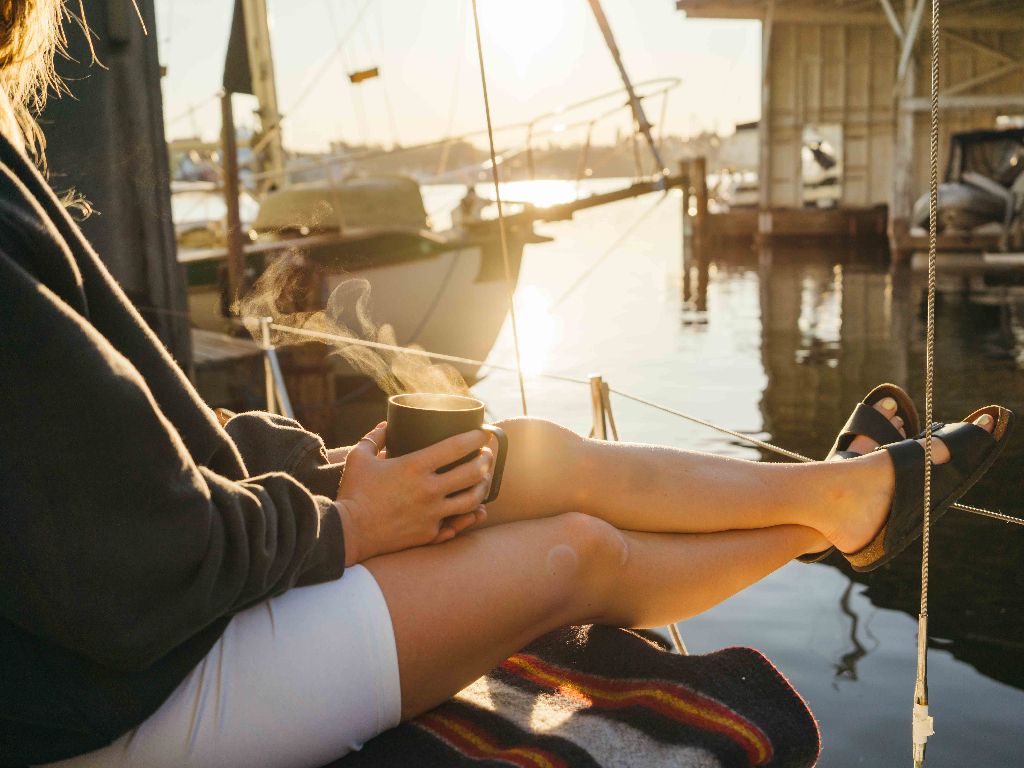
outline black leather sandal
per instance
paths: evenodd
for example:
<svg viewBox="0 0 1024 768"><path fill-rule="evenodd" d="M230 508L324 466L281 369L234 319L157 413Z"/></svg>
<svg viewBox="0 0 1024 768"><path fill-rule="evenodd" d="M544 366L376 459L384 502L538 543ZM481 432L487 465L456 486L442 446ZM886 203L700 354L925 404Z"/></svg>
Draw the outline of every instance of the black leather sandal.
<svg viewBox="0 0 1024 768"><path fill-rule="evenodd" d="M918 413L909 395L900 387L894 384L885 383L875 388L855 408L825 460L827 461L838 455L844 459L854 458L863 455L847 450L857 436L862 435L870 438L882 446L903 441L905 437L892 425L891 421L872 406L887 397L891 397L897 402L896 415L904 421L904 434L909 435L916 434L920 428L920 421ZM835 551L835 546L821 552L806 554L797 558L801 563L814 563L823 560Z"/></svg>
<svg viewBox="0 0 1024 768"><path fill-rule="evenodd" d="M951 461L932 467L930 524L934 523L982 477L1002 451L1014 427L1015 417L1008 409L993 405L976 411L965 419L965 423L954 426L934 424L932 436L941 439L950 452ZM872 542L858 552L845 555L856 571L865 572L873 570L890 561L921 534L923 526L923 486L925 450L916 440L924 438L923 432L915 438L884 446L891 456L896 471L894 496L887 521ZM985 413L996 421L991 434L973 423Z"/></svg>

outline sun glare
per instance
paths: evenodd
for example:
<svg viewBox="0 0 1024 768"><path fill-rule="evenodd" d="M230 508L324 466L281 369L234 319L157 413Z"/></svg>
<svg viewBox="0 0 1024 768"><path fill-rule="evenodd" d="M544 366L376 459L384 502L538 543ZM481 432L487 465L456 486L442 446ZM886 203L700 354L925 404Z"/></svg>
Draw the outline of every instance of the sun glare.
<svg viewBox="0 0 1024 768"><path fill-rule="evenodd" d="M549 314L550 303L536 286L531 284L518 291L514 300L520 345L522 369L525 375L535 375L542 372L554 341L557 320Z"/></svg>
<svg viewBox="0 0 1024 768"><path fill-rule="evenodd" d="M500 0L484 0L479 7L482 31L488 41L496 45L498 49L493 55L500 54L511 61L519 78L524 80L536 58L542 58L545 50L556 45L564 27L566 11L566 0L521 0L511 3Z"/></svg>
<svg viewBox="0 0 1024 768"><path fill-rule="evenodd" d="M547 207L558 204L570 202L576 199L576 187L574 183L569 181L553 179L530 180L506 182L501 184L501 192L503 200L527 203L540 207Z"/></svg>

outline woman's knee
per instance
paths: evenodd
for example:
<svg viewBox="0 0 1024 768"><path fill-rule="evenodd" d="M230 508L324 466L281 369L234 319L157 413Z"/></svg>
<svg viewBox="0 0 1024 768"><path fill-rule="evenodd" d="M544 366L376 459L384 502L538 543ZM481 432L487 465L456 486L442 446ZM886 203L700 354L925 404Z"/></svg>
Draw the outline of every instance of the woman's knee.
<svg viewBox="0 0 1024 768"><path fill-rule="evenodd" d="M552 545L546 554L545 567L547 574L558 580L568 595L591 609L599 610L603 597L613 585L618 573L627 563L629 555L628 541L621 531L601 519L578 512L569 512L552 519L556 529Z"/></svg>

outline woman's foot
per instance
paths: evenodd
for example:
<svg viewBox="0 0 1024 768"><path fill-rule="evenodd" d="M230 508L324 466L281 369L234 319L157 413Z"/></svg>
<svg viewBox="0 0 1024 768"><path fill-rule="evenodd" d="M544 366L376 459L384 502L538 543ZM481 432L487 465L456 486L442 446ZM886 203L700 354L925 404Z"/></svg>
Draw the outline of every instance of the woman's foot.
<svg viewBox="0 0 1024 768"><path fill-rule="evenodd" d="M896 475L888 451L875 451L879 444L867 436L859 435L850 444L848 451L864 454L862 458L845 461L851 471L856 471L859 477L853 478L855 493L841 493L840 514L831 514L831 526L822 531L831 543L844 553L854 553L866 547L875 537L886 521L892 504ZM893 398L885 398L872 406L889 419L905 438L902 421L896 414L897 404ZM943 464L951 459L949 451L941 440L932 438L932 464ZM986 413L976 420L975 424L991 433L996 421ZM919 440L923 447L925 441Z"/></svg>

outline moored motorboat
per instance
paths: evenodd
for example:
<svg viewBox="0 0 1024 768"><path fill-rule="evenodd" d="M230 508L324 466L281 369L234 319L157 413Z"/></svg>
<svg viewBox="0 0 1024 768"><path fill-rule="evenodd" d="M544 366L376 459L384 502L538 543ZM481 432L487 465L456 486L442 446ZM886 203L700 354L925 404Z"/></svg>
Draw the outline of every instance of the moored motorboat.
<svg viewBox="0 0 1024 768"><path fill-rule="evenodd" d="M952 134L951 149L944 182L937 188L937 232L949 230L968 231L987 224L998 223L1008 228L1015 213L1018 198L1024 198L1024 129L976 131ZM916 201L913 214L913 224L928 230L930 215L930 198L926 193Z"/></svg>

